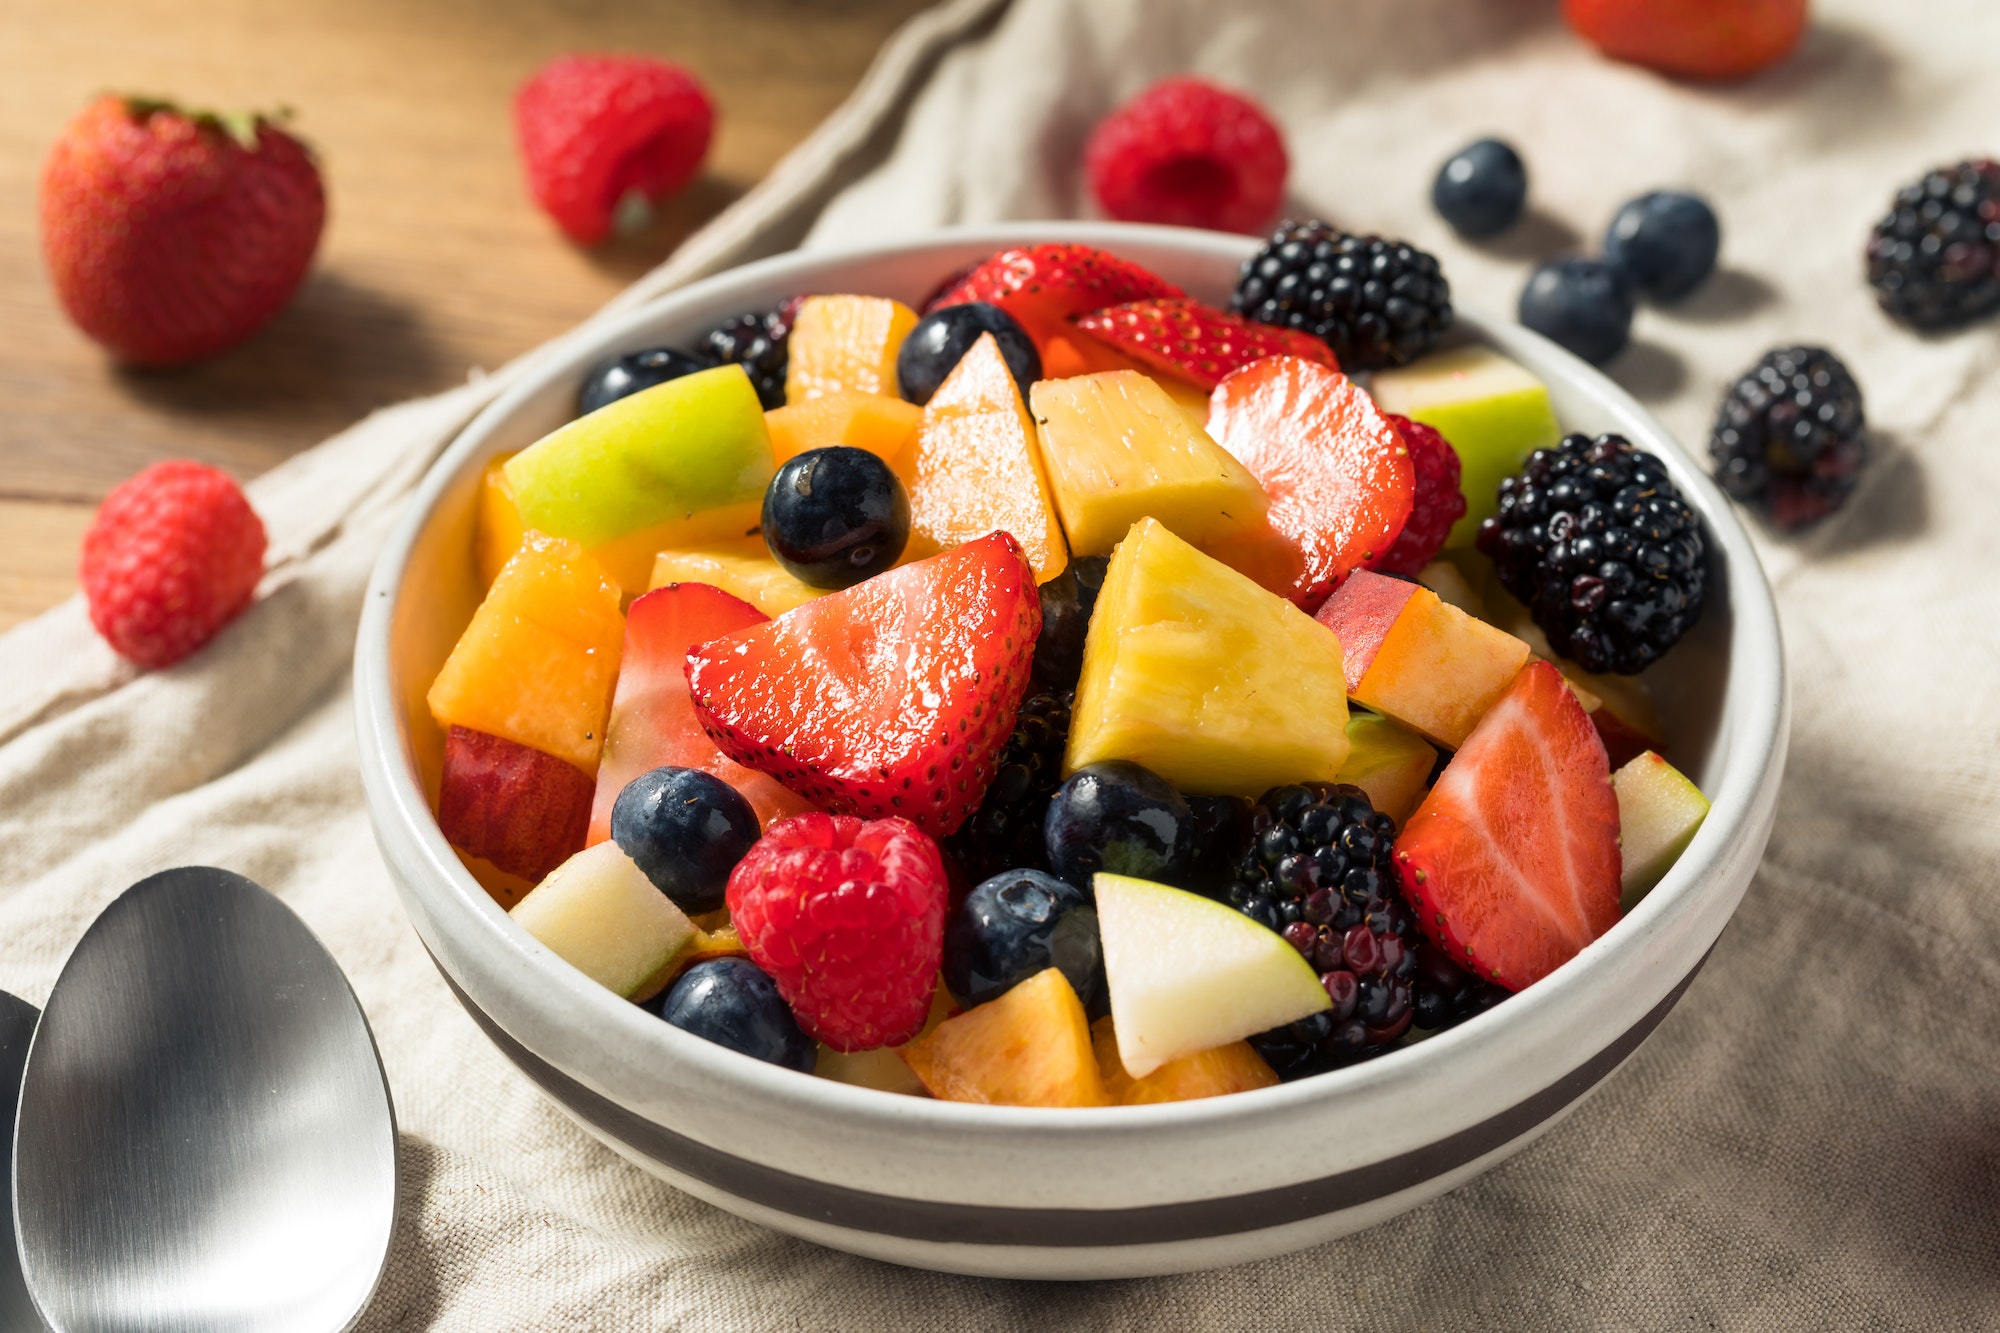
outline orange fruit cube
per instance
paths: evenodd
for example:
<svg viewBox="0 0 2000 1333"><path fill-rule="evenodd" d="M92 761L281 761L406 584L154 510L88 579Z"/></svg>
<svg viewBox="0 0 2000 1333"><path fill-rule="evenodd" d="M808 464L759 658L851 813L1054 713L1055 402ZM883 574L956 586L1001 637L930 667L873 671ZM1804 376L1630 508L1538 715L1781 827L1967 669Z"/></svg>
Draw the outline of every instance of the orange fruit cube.
<svg viewBox="0 0 2000 1333"><path fill-rule="evenodd" d="M1246 1041L1238 1041L1175 1059L1141 1079L1135 1079L1126 1071L1119 1056L1112 1017L1105 1016L1091 1026L1092 1045L1112 1104L1135 1105L1198 1099L1276 1085L1281 1079Z"/></svg>
<svg viewBox="0 0 2000 1333"><path fill-rule="evenodd" d="M842 391L768 411L765 418L775 457L780 464L797 455L815 449L840 446L861 448L893 463L915 436L923 410L914 404L880 394Z"/></svg>
<svg viewBox="0 0 2000 1333"><path fill-rule="evenodd" d="M900 346L919 318L908 306L890 299L855 295L809 296L801 305L788 340L786 399L788 406L842 391L894 396L899 392L896 362Z"/></svg>
<svg viewBox="0 0 2000 1333"><path fill-rule="evenodd" d="M1019 984L996 999L938 1024L927 1034L898 1049L898 1053L930 1094L938 1099L998 1105L1069 1107L1110 1105L1082 1006L1062 971L1052 967Z"/></svg>

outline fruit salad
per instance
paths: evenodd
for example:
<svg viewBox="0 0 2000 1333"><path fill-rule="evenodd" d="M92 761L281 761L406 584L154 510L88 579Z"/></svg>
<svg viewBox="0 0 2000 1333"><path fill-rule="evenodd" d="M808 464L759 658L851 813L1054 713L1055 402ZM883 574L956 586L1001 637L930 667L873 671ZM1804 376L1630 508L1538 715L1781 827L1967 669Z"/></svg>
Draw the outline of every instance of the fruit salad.
<svg viewBox="0 0 2000 1333"><path fill-rule="evenodd" d="M1489 348L1432 349L1451 309L1435 260L1400 243L1288 221L1247 264L1232 308L1212 307L1118 255L1066 243L1013 248L946 278L922 312L875 293L813 293L732 320L692 346L643 348L595 367L578 387L579 416L483 474L473 557L486 593L427 695L444 738L438 822L473 874L528 934L612 992L742 1056L889 1092L990 1104L1083 1107L1174 1101L1256 1089L1366 1061L1470 1019L1567 964L1663 878L1704 819L1708 802L1676 768L1644 675L1700 617L1707 537L1658 460L1616 436L1563 435L1539 381Z"/></svg>

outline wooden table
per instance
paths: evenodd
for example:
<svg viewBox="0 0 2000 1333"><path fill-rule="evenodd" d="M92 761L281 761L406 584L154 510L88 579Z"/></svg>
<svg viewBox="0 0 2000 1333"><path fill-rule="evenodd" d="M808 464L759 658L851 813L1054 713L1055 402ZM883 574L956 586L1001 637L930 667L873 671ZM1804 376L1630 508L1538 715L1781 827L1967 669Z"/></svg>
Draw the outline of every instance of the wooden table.
<svg viewBox="0 0 2000 1333"><path fill-rule="evenodd" d="M847 94L887 35L927 0L286 0L201 0L0 0L0 331L0 630L46 608L72 591L76 543L96 501L116 482L161 457L200 457L248 478L383 405L461 383L472 367L493 367L574 323L666 255L686 234L751 185ZM203 107L294 107L293 129L319 150L331 211L315 271L293 305L252 342L210 363L169 373L117 368L61 314L40 265L35 186L43 156L68 118L101 90L166 94ZM719 100L721 121L705 174L645 234L588 252L569 245L527 199L511 139L511 93L541 62L561 52L606 50L648 52L692 67Z"/></svg>

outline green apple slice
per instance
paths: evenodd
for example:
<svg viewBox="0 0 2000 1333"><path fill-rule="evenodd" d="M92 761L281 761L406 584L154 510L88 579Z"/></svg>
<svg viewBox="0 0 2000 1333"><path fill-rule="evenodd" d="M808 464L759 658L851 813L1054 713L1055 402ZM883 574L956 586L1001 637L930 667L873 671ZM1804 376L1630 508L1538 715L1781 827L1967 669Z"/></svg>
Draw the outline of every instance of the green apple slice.
<svg viewBox="0 0 2000 1333"><path fill-rule="evenodd" d="M732 364L684 376L633 394L565 425L509 460L503 468L521 519L527 527L593 547L641 529L732 505L760 502L776 465L760 402L742 366Z"/></svg>
<svg viewBox="0 0 2000 1333"><path fill-rule="evenodd" d="M1120 1059L1132 1078L1143 1078L1170 1061L1232 1042L1332 1007L1312 967L1294 946L1258 922L1219 902L1153 882L1100 872L1094 885L1106 976Z"/></svg>
<svg viewBox="0 0 2000 1333"><path fill-rule="evenodd" d="M1612 776L1620 815L1621 883L1621 911L1629 912L1658 883L1691 841L1711 806L1694 784L1656 753L1648 750L1627 763Z"/></svg>
<svg viewBox="0 0 2000 1333"><path fill-rule="evenodd" d="M510 913L530 935L603 986L629 999L643 991L696 935L696 928L684 913L665 896L614 842L604 841L573 855L526 895Z"/></svg>
<svg viewBox="0 0 2000 1333"><path fill-rule="evenodd" d="M1436 428L1457 452L1461 463L1461 488L1469 508L1447 536L1447 547L1470 546L1480 521L1497 510L1497 485L1518 469L1535 449L1555 446L1561 431L1544 385L1521 366L1485 347L1465 347L1424 358L1410 366L1379 371L1370 380L1370 392L1384 411L1405 416Z"/></svg>

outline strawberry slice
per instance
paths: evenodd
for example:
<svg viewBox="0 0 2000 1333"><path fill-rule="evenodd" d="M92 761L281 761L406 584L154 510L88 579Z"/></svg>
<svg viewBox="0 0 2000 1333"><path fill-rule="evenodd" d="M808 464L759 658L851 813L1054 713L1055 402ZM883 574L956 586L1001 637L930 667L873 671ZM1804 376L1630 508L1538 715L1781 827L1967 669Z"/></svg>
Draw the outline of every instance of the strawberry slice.
<svg viewBox="0 0 2000 1333"><path fill-rule="evenodd" d="M954 832L981 800L1024 693L1042 613L1032 569L1012 535L996 532L806 604L775 620L705 643L688 655L687 676L698 714L711 739L732 759L766 773L827 811L870 819L899 814L936 838Z"/></svg>
<svg viewBox="0 0 2000 1333"><path fill-rule="evenodd" d="M1273 356L1293 356L1316 362L1334 371L1339 369L1335 354L1324 340L1297 330L1257 323L1190 299L1174 298L1131 302L1073 317L1072 321L1080 331L1136 359L1149 368L1211 391L1229 374L1260 359Z"/></svg>
<svg viewBox="0 0 2000 1333"><path fill-rule="evenodd" d="M1619 815L1605 750L1592 723L1555 666L1539 659L1527 665L1474 729L1397 839L1394 856L1408 901L1425 933L1462 965L1511 990L1520 990L1551 972L1616 923L1620 915Z"/></svg>
<svg viewBox="0 0 2000 1333"><path fill-rule="evenodd" d="M1210 547L1210 553L1310 613L1316 609L1347 574L1389 549L1410 518L1416 479L1406 445L1373 400L1344 375L1316 361L1287 356L1259 360L1227 376L1212 394L1207 426L1210 435L1249 469L1270 497L1266 529Z"/></svg>
<svg viewBox="0 0 2000 1333"><path fill-rule="evenodd" d="M1047 377L1062 378L1089 364L1088 340L1078 339L1068 317L1127 302L1184 295L1181 289L1128 260L1085 245L1049 243L1004 250L982 263L933 301L927 310L971 302L985 302L1002 308L1019 323L1037 345Z"/></svg>
<svg viewBox="0 0 2000 1333"><path fill-rule="evenodd" d="M745 767L726 757L708 737L695 713L685 676L686 657L691 647L768 620L756 607L712 586L695 582L665 585L634 600L627 614L623 654L592 806L587 841L591 846L608 838L612 807L626 784L655 767L670 765L704 770L735 788L751 804L763 826L814 807L767 775Z"/></svg>

